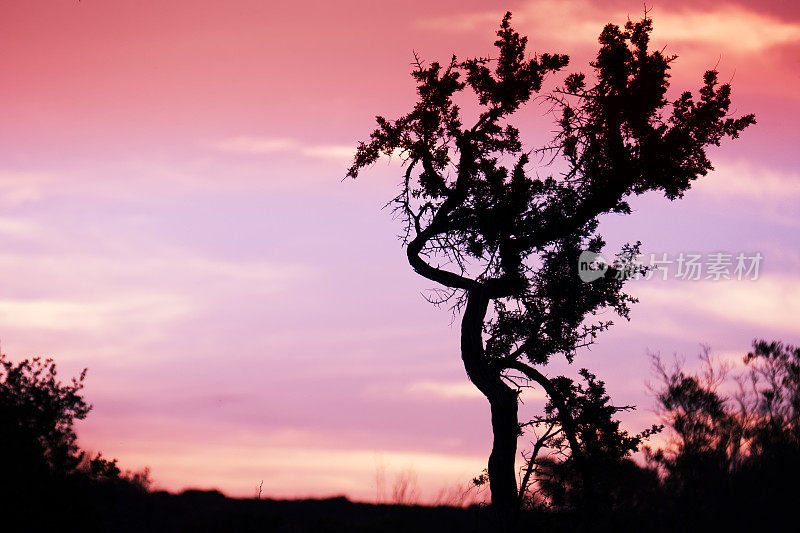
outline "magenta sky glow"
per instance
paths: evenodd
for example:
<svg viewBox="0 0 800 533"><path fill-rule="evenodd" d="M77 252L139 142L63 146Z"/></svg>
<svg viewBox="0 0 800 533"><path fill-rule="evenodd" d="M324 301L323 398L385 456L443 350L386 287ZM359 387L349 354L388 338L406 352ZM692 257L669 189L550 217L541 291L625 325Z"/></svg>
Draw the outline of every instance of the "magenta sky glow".
<svg viewBox="0 0 800 533"><path fill-rule="evenodd" d="M423 500L482 471L490 441L487 404L466 380L450 315L427 304L419 293L431 287L408 268L389 212L382 209L399 179L397 163L382 162L357 182L340 182L357 141L369 132L376 114L401 114L415 98L409 65L414 49L427 59L489 54L495 26L505 10L513 11L516 28L530 36L532 50L570 53L573 69L585 69L603 24L641 15L641 2L566 0L491 2L313 2L291 7L287 2L185 0L0 1L0 315L1 348L13 359L40 354L54 357L65 375L89 367L87 395L96 409L78 429L82 444L135 469L149 464L158 487L218 487L230 495L250 496L261 479L265 495L287 497L345 494L355 499L376 499L375 472L384 468L388 478L410 467L417 473ZM642 240L647 252L760 252L764 257L758 281L631 282L631 292L641 297L628 323L620 323L576 359L574 369L556 363L549 372L573 372L585 365L605 379L616 402L641 406L624 420L635 431L655 421L645 389L648 350L692 356L706 342L722 357L737 360L756 336L797 343L800 336L800 176L798 170L800 7L784 2L678 1L652 5L656 45L679 55L673 78L674 87L696 89L704 69L717 66L722 80L733 79L736 113L755 112L759 123L736 142L713 152L717 170L677 203L649 196L636 200L632 217L606 219L602 228L612 249L625 241ZM529 140L548 133L543 109L531 105L521 116ZM532 410L541 403L533 391L527 404Z"/></svg>

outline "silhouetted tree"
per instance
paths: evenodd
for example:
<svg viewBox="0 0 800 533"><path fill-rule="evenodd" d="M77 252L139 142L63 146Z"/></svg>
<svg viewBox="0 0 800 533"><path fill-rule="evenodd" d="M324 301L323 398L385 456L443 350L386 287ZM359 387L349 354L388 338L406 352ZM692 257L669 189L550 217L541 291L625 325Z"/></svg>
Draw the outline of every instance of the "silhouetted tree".
<svg viewBox="0 0 800 533"><path fill-rule="evenodd" d="M706 346L701 354L702 369L694 373L687 372L679 361L668 367L657 355L653 358L658 384L654 389L659 410L665 423L672 431L672 439L665 448L648 451L650 457L665 473L665 493L673 501L674 515L696 526L708 521L719 527L719 516L725 516L736 528L745 523L763 526L789 514L800 495L796 480L800 474L800 348L779 343L760 340L753 343L753 351L743 358L744 372L733 377L731 365L714 360Z"/></svg>
<svg viewBox="0 0 800 533"><path fill-rule="evenodd" d="M744 443L744 418L737 412L731 410L730 399L720 389L728 377L729 365L722 365L712 359L709 346L704 346L699 358L702 363L702 370L693 374L687 373L677 361L669 369L658 355L652 355L652 365L658 378L660 388L655 389L658 410L665 424L670 427L674 435L670 447L658 451L654 458L670 472L707 479L714 473L726 474L738 460Z"/></svg>
<svg viewBox="0 0 800 533"><path fill-rule="evenodd" d="M753 342L753 350L743 360L750 370L745 379L741 381L741 391L737 399L743 413L749 413L750 419L745 422L746 430L745 435L749 442L749 452L751 457L757 456L763 461L770 461L775 454L779 455L786 449L800 450L800 347L787 345L778 341L768 342L761 339Z"/></svg>
<svg viewBox="0 0 800 533"><path fill-rule="evenodd" d="M656 190L670 199L680 198L696 178L713 169L704 150L754 123L753 115L729 118L730 85L718 84L716 71L706 71L698 99L687 91L673 101L666 100L672 57L648 50L652 21L628 22L623 28L609 23L599 37L600 48L589 78L581 73L570 74L545 100L554 106L558 131L553 142L530 152L523 149L519 130L508 120L540 91L545 78L568 65L568 56L548 53L526 57L527 40L510 26L510 13L503 18L497 38L497 56L427 64L417 58L412 74L417 84L418 99L411 112L395 120L377 117L378 128L359 147L348 175L353 178L383 155L400 154L405 168L399 194L393 204L403 223L408 262L417 273L442 286L434 303L451 302L462 311L461 354L468 377L490 402L494 442L487 467L493 506L502 515L513 515L519 501L515 464L520 424L518 419L519 377L544 388L558 417L575 462L584 477L591 477L589 465L581 458L579 430L570 416L563 390L538 369L556 354L572 360L577 350L611 325L610 321L591 322L597 312L608 307L626 318L631 298L622 292L623 280L610 274L592 283L583 283L576 274L581 250L602 251L605 242L596 231L600 214L630 212L629 197ZM558 175L541 177L530 164L531 153L561 163ZM468 89L476 97L477 117L472 123L454 100ZM636 253L635 244L622 252Z"/></svg>

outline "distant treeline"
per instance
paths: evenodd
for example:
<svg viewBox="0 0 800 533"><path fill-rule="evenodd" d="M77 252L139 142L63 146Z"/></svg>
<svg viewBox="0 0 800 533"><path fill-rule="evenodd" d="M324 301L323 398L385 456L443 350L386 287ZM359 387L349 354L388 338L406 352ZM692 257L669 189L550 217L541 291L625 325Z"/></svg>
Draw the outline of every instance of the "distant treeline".
<svg viewBox="0 0 800 533"><path fill-rule="evenodd" d="M570 459L551 454L537 459L525 506L518 522L519 531L713 531L768 530L786 520L794 520L794 508L800 496L800 348L758 340L744 360L744 370L735 375L731 365L715 360L706 349L701 355L702 368L691 374L679 360L670 365L658 356L652 356L658 382L651 386L669 439L659 449L643 447L648 462L643 466L629 458L604 455L601 447L585 456L594 474L589 487ZM0 508L0 531L317 531L491 531L492 518L487 509L359 504L339 498L328 500L288 501L230 499L217 492L189 491L179 495L150 491L149 472L122 472L115 461L89 455L78 447L73 423L86 417L91 408L81 396L86 371L65 385L58 380L53 360L34 359L13 363L0 354Z"/></svg>

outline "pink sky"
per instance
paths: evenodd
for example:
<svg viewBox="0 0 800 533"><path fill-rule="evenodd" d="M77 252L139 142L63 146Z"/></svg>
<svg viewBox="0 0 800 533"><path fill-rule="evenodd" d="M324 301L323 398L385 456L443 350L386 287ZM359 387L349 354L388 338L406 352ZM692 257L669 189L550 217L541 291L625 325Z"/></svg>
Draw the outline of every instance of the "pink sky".
<svg viewBox="0 0 800 533"><path fill-rule="evenodd" d="M417 473L423 500L482 471L490 444L487 404L466 381L450 316L427 305L420 293L431 286L408 268L390 213L382 209L399 179L397 164L381 163L358 182L340 182L356 142L369 133L376 113L394 117L407 109L415 97L409 64L414 50L429 59L488 54L501 13L512 9L517 28L530 36L532 50L570 53L574 70L585 70L603 24L641 15L641 2L538 1L485 2L287 2L182 0L0 1L0 323L2 350L15 360L33 354L53 356L66 376L88 366L87 396L96 409L78 428L83 446L119 459L128 469L150 465L158 487L218 487L231 495L250 496L262 478L264 494L284 497L343 494L359 499L376 499L375 471L385 469L388 480L409 467ZM647 350L693 355L702 341L730 359L746 352L754 336L800 342L800 180L797 147L800 143L800 8L787 2L680 1L652 4L655 46L679 55L672 80L676 89L697 88L703 69L717 65L722 80L733 80L736 113L756 112L759 124L713 154L717 170L677 203L653 196L636 200L634 216L604 220L604 233L612 245L639 239L652 252L759 252L765 257L759 281L631 282L630 290L641 297L628 324L618 324L569 368L555 364L550 374L590 367L606 380L615 402L641 406L625 423L637 430L655 420L645 388L648 372ZM548 132L542 108L532 104L519 117L528 139L540 139Z"/></svg>

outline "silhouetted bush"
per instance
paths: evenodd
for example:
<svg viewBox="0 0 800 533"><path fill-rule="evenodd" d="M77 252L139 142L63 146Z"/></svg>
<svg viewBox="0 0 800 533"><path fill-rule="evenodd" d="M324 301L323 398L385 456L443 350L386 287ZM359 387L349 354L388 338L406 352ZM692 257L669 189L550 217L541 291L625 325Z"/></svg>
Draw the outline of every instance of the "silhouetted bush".
<svg viewBox="0 0 800 533"><path fill-rule="evenodd" d="M52 359L33 358L14 363L0 353L0 466L0 494L6 523L19 524L19 531L85 531L93 529L96 495L101 491L108 493L133 490L142 491L149 487L148 471L122 474L115 460L108 461L100 453L92 457L78 447L74 423L87 417L91 409L82 396L86 370L65 385L58 380L56 366Z"/></svg>
<svg viewBox="0 0 800 533"><path fill-rule="evenodd" d="M678 362L669 369L658 356L654 356L654 366L661 381L655 395L664 421L673 431L674 438L664 449L648 451L650 459L662 469L665 499L675 520L684 525L715 527L723 525L737 529L751 525L763 528L789 517L800 496L797 480L800 476L800 348L762 340L753 342L753 351L744 357L745 372L736 376L730 376L731 367L713 359L707 347L701 355L704 369L694 374L687 373Z"/></svg>
<svg viewBox="0 0 800 533"><path fill-rule="evenodd" d="M528 490L530 504L534 507L560 512L574 512L596 523L601 515L608 517L615 513L649 509L660 488L658 475L655 469L643 467L631 459L631 454L637 451L643 441L662 429L656 425L638 434L632 435L620 428L620 423L615 416L618 412L632 410L632 406L614 406L605 388L605 383L585 369L580 371L583 384L562 376L552 380L564 402L564 410L574 425L580 456L576 455L560 425L559 412L550 401L545 407L545 415L530 422L544 438L538 440L534 448L548 451L544 457L528 456L528 468L532 468L533 478L529 481L524 475L522 486Z"/></svg>

